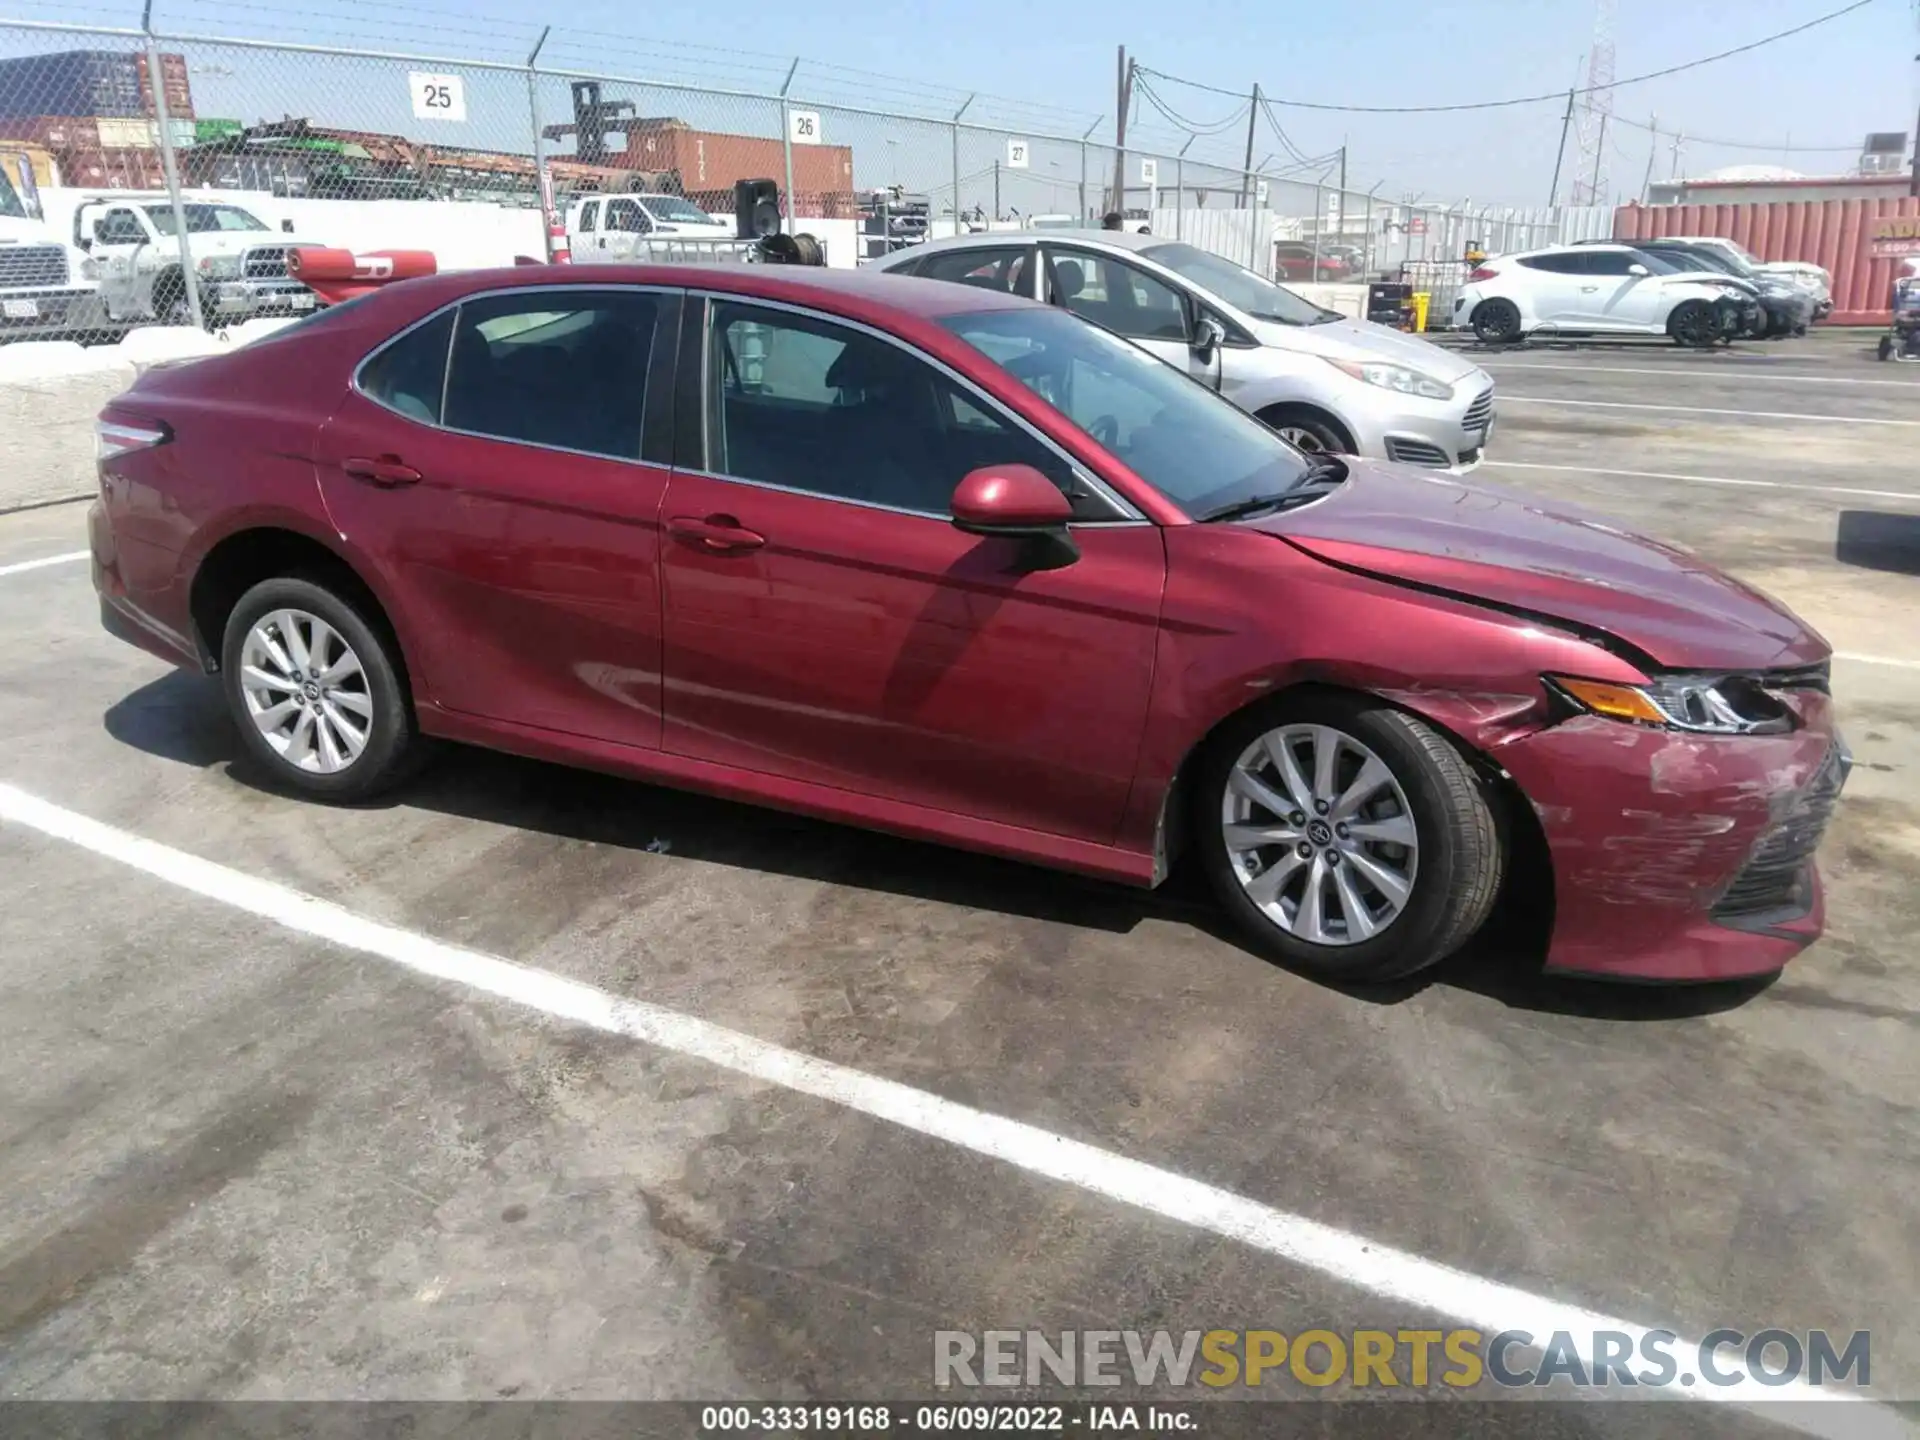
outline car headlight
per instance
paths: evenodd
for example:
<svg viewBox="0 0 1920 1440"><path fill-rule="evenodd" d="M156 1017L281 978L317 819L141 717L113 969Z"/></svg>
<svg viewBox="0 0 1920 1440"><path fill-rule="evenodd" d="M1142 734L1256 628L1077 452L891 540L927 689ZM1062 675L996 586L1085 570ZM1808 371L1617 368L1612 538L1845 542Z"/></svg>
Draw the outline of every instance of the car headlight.
<svg viewBox="0 0 1920 1440"><path fill-rule="evenodd" d="M242 259L236 256L213 256L201 258L197 263L197 268L201 274L212 279L236 279L242 275Z"/></svg>
<svg viewBox="0 0 1920 1440"><path fill-rule="evenodd" d="M1423 373L1408 367L1382 362L1362 362L1324 357L1332 365L1364 383L1403 393L1436 399L1449 399L1453 397L1453 387Z"/></svg>
<svg viewBox="0 0 1920 1440"><path fill-rule="evenodd" d="M1606 718L1654 727L1695 733L1733 735L1782 733L1793 728L1793 714L1758 675L1711 675L1682 673L1663 675L1638 686L1561 676L1546 676L1550 687L1584 711Z"/></svg>

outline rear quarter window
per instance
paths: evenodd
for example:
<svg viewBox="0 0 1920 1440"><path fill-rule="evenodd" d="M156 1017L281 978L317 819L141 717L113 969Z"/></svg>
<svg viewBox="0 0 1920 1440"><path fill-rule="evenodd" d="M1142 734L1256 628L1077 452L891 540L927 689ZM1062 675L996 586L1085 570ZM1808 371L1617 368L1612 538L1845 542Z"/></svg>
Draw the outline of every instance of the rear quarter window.
<svg viewBox="0 0 1920 1440"><path fill-rule="evenodd" d="M372 400L406 417L430 424L440 423L446 364L456 312L451 308L390 343L362 367L358 387Z"/></svg>

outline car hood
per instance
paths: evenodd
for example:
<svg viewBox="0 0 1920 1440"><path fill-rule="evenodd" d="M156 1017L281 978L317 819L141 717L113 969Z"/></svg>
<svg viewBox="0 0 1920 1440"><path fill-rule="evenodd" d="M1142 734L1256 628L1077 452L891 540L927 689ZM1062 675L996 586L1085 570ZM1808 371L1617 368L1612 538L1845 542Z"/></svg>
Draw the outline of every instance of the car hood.
<svg viewBox="0 0 1920 1440"><path fill-rule="evenodd" d="M1294 351L1347 360L1385 362L1411 367L1451 385L1478 373L1478 366L1460 355L1418 337L1371 322L1343 319L1320 324L1296 326L1267 321L1256 322L1257 336L1263 343Z"/></svg>
<svg viewBox="0 0 1920 1440"><path fill-rule="evenodd" d="M190 235L190 248L196 256L239 256L252 249L264 247L272 248L312 246L319 242L293 234L272 230L255 231L199 232ZM164 237L164 244L173 245L172 237Z"/></svg>
<svg viewBox="0 0 1920 1440"><path fill-rule="evenodd" d="M44 222L28 218L0 216L0 243L61 243L58 235Z"/></svg>
<svg viewBox="0 0 1920 1440"><path fill-rule="evenodd" d="M1349 459L1349 480L1320 503L1242 523L1273 535L1330 564L1564 622L1576 630L1605 632L1673 669L1754 669L1814 663L1830 653L1825 642L1788 609L1684 550L1632 534L1597 516L1511 492L1404 467Z"/></svg>

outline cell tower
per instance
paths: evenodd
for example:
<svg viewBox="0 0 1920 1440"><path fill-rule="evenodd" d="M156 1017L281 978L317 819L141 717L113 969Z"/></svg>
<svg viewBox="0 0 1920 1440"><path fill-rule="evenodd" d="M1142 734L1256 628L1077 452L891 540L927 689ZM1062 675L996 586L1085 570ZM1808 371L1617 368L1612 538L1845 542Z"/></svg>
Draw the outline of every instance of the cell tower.
<svg viewBox="0 0 1920 1440"><path fill-rule="evenodd" d="M1594 31L1589 60L1585 94L1578 116L1578 159L1574 171L1571 198L1575 205L1601 204L1609 189L1606 158L1606 131L1612 118L1615 71L1615 50L1614 39L1616 0L1596 0Z"/></svg>

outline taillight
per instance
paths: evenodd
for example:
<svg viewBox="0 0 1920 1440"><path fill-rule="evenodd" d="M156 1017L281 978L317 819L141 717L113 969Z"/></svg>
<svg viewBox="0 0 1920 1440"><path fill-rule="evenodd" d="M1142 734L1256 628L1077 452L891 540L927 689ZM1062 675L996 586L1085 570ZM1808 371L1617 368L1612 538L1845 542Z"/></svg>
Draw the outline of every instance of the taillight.
<svg viewBox="0 0 1920 1440"><path fill-rule="evenodd" d="M103 461L131 452L155 447L165 443L171 438L171 430L162 423L103 419L95 420L96 459Z"/></svg>
<svg viewBox="0 0 1920 1440"><path fill-rule="evenodd" d="M1495 278L1499 273L1496 268L1489 266L1479 266L1470 272L1467 278L1469 283L1474 283L1486 281Z"/></svg>

